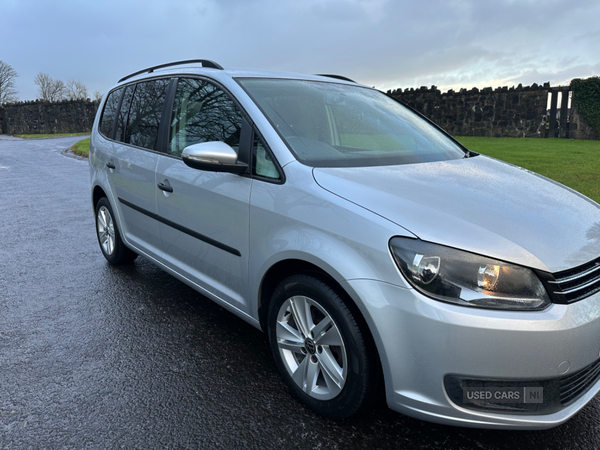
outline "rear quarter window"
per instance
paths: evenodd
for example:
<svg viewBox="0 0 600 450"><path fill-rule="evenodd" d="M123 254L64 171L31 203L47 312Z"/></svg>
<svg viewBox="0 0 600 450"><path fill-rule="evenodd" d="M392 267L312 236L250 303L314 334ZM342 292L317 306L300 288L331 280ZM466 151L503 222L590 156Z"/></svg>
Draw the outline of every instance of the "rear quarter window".
<svg viewBox="0 0 600 450"><path fill-rule="evenodd" d="M120 88L110 93L105 104L100 123L100 133L106 137L112 138L112 130L115 118L119 104L123 88Z"/></svg>

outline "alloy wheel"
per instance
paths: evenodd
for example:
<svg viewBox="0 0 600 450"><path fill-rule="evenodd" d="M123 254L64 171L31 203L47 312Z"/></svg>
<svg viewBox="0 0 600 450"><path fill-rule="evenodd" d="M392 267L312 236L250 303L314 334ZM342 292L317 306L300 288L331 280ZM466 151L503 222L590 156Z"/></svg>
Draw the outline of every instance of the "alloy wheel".
<svg viewBox="0 0 600 450"><path fill-rule="evenodd" d="M108 255L112 255L115 249L115 232L113 219L109 211L105 206L101 206L98 210L97 217L97 227L100 244L104 252Z"/></svg>
<svg viewBox="0 0 600 450"><path fill-rule="evenodd" d="M342 390L346 382L348 371L347 354L343 338L339 329L332 318L324 308L315 301L305 296L293 296L286 300L278 311L276 329L277 345L283 362L295 383L309 396L319 400L329 400L335 398Z"/></svg>

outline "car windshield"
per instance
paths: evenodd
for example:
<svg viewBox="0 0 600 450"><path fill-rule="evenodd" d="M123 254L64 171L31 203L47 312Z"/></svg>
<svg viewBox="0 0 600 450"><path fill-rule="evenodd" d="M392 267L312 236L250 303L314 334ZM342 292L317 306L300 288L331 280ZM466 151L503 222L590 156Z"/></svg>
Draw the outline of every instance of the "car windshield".
<svg viewBox="0 0 600 450"><path fill-rule="evenodd" d="M365 87L334 83L286 79L240 78L236 79L267 117L300 162L313 167L348 167L394 165L439 161L464 158L465 153L458 145L421 117L379 91Z"/></svg>

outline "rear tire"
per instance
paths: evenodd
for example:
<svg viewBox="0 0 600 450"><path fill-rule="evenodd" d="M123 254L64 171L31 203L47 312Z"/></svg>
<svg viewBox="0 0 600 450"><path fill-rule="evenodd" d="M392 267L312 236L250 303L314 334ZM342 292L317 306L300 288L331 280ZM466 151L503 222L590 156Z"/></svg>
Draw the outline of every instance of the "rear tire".
<svg viewBox="0 0 600 450"><path fill-rule="evenodd" d="M121 238L120 234L111 206L106 197L102 197L96 204L96 232L101 251L108 262L114 265L129 263L137 258L137 254L125 246Z"/></svg>
<svg viewBox="0 0 600 450"><path fill-rule="evenodd" d="M367 408L376 394L378 379L376 350L365 338L353 315L336 291L323 281L308 275L294 275L283 280L275 291L269 306L268 323L269 342L278 370L291 391L301 402L323 416L339 419L349 417Z"/></svg>

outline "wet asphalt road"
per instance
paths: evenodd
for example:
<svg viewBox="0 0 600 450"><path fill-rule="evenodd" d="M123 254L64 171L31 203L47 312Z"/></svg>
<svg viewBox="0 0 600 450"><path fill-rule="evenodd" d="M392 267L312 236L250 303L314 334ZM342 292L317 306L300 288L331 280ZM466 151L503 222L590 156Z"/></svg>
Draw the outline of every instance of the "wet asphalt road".
<svg viewBox="0 0 600 450"><path fill-rule="evenodd" d="M380 405L361 417L338 422L320 418L294 401L278 378L264 335L140 257L129 267L113 268L104 261L95 238L87 162L63 156L60 152L82 138L21 141L0 136L0 449L169 448L322 448L326 449L419 448L469 449L592 448L600 447L600 399L596 398L570 422L553 430L529 432L488 431L447 427L407 418Z"/></svg>

